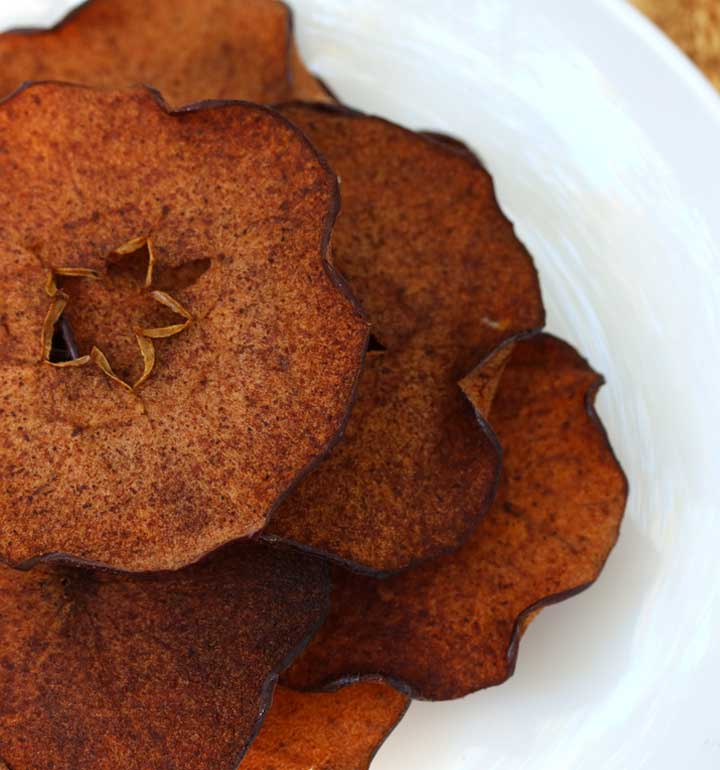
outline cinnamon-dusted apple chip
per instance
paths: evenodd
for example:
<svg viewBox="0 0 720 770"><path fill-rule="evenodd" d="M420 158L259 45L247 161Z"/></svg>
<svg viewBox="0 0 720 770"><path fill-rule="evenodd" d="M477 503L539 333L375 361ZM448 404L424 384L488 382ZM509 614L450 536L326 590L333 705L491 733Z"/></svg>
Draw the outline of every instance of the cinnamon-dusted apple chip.
<svg viewBox="0 0 720 770"><path fill-rule="evenodd" d="M0 35L0 95L6 95L27 80L61 80L108 88L118 88L146 84L158 88L168 103L176 107L207 99L241 99L263 103L271 103L293 98L319 98L327 93L307 71L299 58L292 36L292 14L285 4L275 0L88 0L52 29L11 31Z"/></svg>
<svg viewBox="0 0 720 770"><path fill-rule="evenodd" d="M313 557L242 542L214 554L204 562L174 573L127 575L61 565L42 565L26 573L0 566L0 755L12 770L149 770L234 770L255 734L271 699L278 674L314 633L327 608L328 577L326 568Z"/></svg>
<svg viewBox="0 0 720 770"><path fill-rule="evenodd" d="M505 464L498 495L490 511L464 546L456 552L382 581L336 568L330 615L324 627L287 673L286 682L298 688L315 688L365 675L382 675L415 696L434 700L456 698L506 680L514 671L519 638L530 616L542 607L574 595L595 582L617 537L627 495L627 484L592 405L602 380L569 345L545 335L517 344L491 409L491 419L505 451Z"/></svg>
<svg viewBox="0 0 720 770"><path fill-rule="evenodd" d="M347 278L370 316L374 337L344 440L279 508L264 537L291 542L371 573L388 573L460 546L477 524L492 499L499 466L499 449L483 418L478 419L458 384L498 343L543 325L544 315L536 272L529 256L496 202L491 178L470 155L380 119L334 107L293 104L282 111L306 132L341 177L343 207L333 237L333 261Z"/></svg>
<svg viewBox="0 0 720 770"><path fill-rule="evenodd" d="M408 698L386 684L379 682L362 682L345 686L333 692L321 693L301 693L282 687L277 687L272 706L262 727L241 765L242 770L354 770L367 770L376 752L403 716L409 704Z"/></svg>
<svg viewBox="0 0 720 770"><path fill-rule="evenodd" d="M24 89L0 105L0 293L2 297L0 379L0 558L16 565L56 553L133 572L180 568L228 541L252 534L264 526L272 509L298 479L335 441L344 425L367 340L367 324L324 255L338 205L336 179L301 133L272 111L238 102L170 113L149 90L106 92L58 84L40 84Z"/></svg>

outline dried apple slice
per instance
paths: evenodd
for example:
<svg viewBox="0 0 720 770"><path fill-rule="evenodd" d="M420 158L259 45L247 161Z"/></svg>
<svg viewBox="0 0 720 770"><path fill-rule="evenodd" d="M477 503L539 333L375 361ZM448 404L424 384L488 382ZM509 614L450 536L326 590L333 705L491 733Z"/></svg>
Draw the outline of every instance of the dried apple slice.
<svg viewBox="0 0 720 770"><path fill-rule="evenodd" d="M261 529L279 500L337 439L345 421L364 354L368 328L344 284L324 258L338 203L336 178L300 132L272 111L246 104L228 103L170 113L148 89L108 92L59 84L40 84L23 89L0 106L0 207L3 356L0 360L0 415L5 429L0 454L0 558L16 565L56 553L133 572L186 566L218 546ZM49 366L39 354L53 297L48 297L47 273L55 271L68 298L62 316L77 326L79 354L93 359L82 366ZM137 369L126 379L111 338L114 328L118 339L124 334ZM154 257L150 284L147 254L118 277L118 250L129 258L149 245ZM123 292L134 274L139 300ZM138 345L138 335L152 341L155 354L149 371L150 345ZM91 270L98 280L76 273Z"/></svg>
<svg viewBox="0 0 720 770"><path fill-rule="evenodd" d="M0 566L0 754L12 770L118 770L213 770L236 767L256 731L270 701L277 676L317 628L327 608L329 582L326 568L316 559L299 554L243 542L216 553L204 562L174 573L126 575L58 565L44 565L25 573Z"/></svg>
<svg viewBox="0 0 720 770"><path fill-rule="evenodd" d="M50 30L17 30L0 35L0 95L8 94L27 80L60 80L110 88L120 88L145 83L159 89L170 105L179 106L207 99L242 99L264 103L311 95L315 82L298 59L292 39L292 23L290 11L285 4L276 0L169 0L89 0ZM293 72L299 87L293 89Z"/></svg>
<svg viewBox="0 0 720 770"><path fill-rule="evenodd" d="M280 540L351 564L357 570L371 572L391 572L460 545L491 502L496 483L500 452L496 439L485 422L477 419L458 385L447 375L451 362L443 351L406 349L395 353L369 352L361 378L357 399L343 438L329 458L318 466L279 508L262 536L269 540Z"/></svg>
<svg viewBox="0 0 720 770"><path fill-rule="evenodd" d="M288 671L285 682L298 688L317 688L365 675L382 675L416 697L435 700L450 699L505 681L514 671L519 638L530 617L541 608L576 594L595 582L617 538L627 496L627 483L592 405L602 380L569 345L546 335L516 345L492 407L491 417L505 452L504 472L495 503L466 544L456 552L382 581L336 568L330 616L318 635Z"/></svg>
<svg viewBox="0 0 720 770"><path fill-rule="evenodd" d="M370 317L377 340L389 350L426 342L453 349L463 376L499 343L519 332L536 329L545 321L537 275L531 258L497 203L491 177L475 160L425 136L380 119L337 106L291 104L281 108L284 115L303 130L336 171L342 182L342 211L333 234L333 261L347 278Z"/></svg>
<svg viewBox="0 0 720 770"><path fill-rule="evenodd" d="M330 693L300 693L280 686L276 690L272 706L260 731L243 761L241 770L363 770L367 770L376 752L403 716L409 704L408 698L386 684L379 682L363 682L348 685Z"/></svg>
<svg viewBox="0 0 720 770"><path fill-rule="evenodd" d="M336 107L294 104L283 108L283 113L303 129L329 161L342 180L343 208L333 235L334 262L349 281L370 316L376 345L369 355L344 440L280 507L263 536L300 545L368 573L389 573L460 546L492 501L499 465L499 449L483 418L477 418L458 384L498 343L542 327L544 316L537 275L531 259L496 202L491 178L471 156L388 122Z"/></svg>
<svg viewBox="0 0 720 770"><path fill-rule="evenodd" d="M337 100L328 87L308 70L297 48L297 44L293 43L290 56L291 76L291 88L293 98L304 101L335 104Z"/></svg>

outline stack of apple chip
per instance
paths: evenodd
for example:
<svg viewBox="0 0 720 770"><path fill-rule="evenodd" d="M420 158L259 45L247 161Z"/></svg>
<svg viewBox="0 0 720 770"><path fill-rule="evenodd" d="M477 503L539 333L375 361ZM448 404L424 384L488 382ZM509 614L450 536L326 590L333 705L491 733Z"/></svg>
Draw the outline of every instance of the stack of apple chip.
<svg viewBox="0 0 720 770"><path fill-rule="evenodd" d="M0 339L0 766L21 770L363 770L413 699L449 700L501 682L513 673L520 637L540 609L592 585L617 539L628 487L592 405L602 380L568 344L541 332L545 315L533 262L497 205L491 178L471 152L455 139L412 131L339 105L299 59L288 8L274 0L91 0L52 30L0 35Z"/></svg>

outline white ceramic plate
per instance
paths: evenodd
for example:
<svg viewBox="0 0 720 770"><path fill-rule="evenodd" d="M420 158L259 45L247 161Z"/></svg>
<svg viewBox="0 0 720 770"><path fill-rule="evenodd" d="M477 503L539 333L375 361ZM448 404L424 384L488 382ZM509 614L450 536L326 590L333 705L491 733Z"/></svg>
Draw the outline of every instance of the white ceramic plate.
<svg viewBox="0 0 720 770"><path fill-rule="evenodd" d="M632 486L631 498L620 541L597 585L579 597L543 612L523 639L516 676L504 686L447 704L416 703L382 750L372 770L675 770L720 768L720 719L716 695L720 682L720 375L720 99L687 60L631 7L614 0L295 0L299 40L307 60L349 103L413 126L448 131L470 141L494 175L502 203L538 262L549 313L549 328L574 342L609 379L598 405ZM1 0L0 27L51 23L62 16L72 0Z"/></svg>

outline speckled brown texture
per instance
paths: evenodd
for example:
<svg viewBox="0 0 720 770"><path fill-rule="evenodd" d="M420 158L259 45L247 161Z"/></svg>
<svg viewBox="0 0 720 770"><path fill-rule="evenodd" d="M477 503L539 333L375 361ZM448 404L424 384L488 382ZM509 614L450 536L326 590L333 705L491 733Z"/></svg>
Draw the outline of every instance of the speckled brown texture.
<svg viewBox="0 0 720 770"><path fill-rule="evenodd" d="M317 628L327 608L328 576L323 564L310 557L252 544L236 544L185 570L151 576L131 576L56 565L43 565L25 574L0 566L0 754L14 770L234 770L268 706L277 676Z"/></svg>
<svg viewBox="0 0 720 770"><path fill-rule="evenodd" d="M344 438L331 456L306 479L278 511L264 536L296 543L368 572L392 572L460 545L490 504L499 466L499 450L484 421L477 418L457 383L496 345L519 332L542 326L544 315L536 273L530 258L497 205L491 179L472 157L382 120L332 107L289 105L282 111L308 134L341 177L343 207L333 237L334 260L367 310L380 350L369 352L355 405Z"/></svg>
<svg viewBox="0 0 720 770"><path fill-rule="evenodd" d="M367 326L331 267L323 259L338 204L336 179L309 144L288 122L266 109L245 104L227 104L169 114L149 91L102 92L48 83L27 88L0 106L0 341L4 350L0 363L0 558L15 564L55 552L133 572L183 567L225 542L254 533L264 525L271 510L302 473L328 449L344 425L366 344ZM48 268L69 265L105 270L111 250L137 236L151 236L161 270L208 258L211 266L194 283L173 293L194 316L189 329L156 345L158 359L150 380L135 394L114 384L94 365L62 370L40 363L40 331L49 301L44 288Z"/></svg>
<svg viewBox="0 0 720 770"><path fill-rule="evenodd" d="M348 685L332 693L300 693L281 687L277 688L271 708L261 730L242 763L242 770L368 770L373 756L404 714L409 703L409 699L388 685L378 682L365 682Z"/></svg>
<svg viewBox="0 0 720 770"><path fill-rule="evenodd" d="M591 405L602 380L569 345L545 335L517 344L492 407L491 418L505 450L504 472L498 495L490 511L464 546L458 552L381 581L335 568L331 613L317 637L287 672L286 682L300 688L320 687L357 676L382 674L416 696L433 700L456 698L506 680L514 670L518 641L526 617L539 608L581 591L596 579L617 537L627 495L627 483Z"/></svg>
<svg viewBox="0 0 720 770"><path fill-rule="evenodd" d="M99 0L90 0L72 13L54 29L12 32L0 35L0 95L8 94L26 80L61 80L111 88L146 84L158 88L170 105L179 106L210 98L245 100L270 103L294 97L307 98L312 92L313 79L293 54L291 14L286 5L275 0ZM293 71L299 67L304 71L298 88L293 88Z"/></svg>

